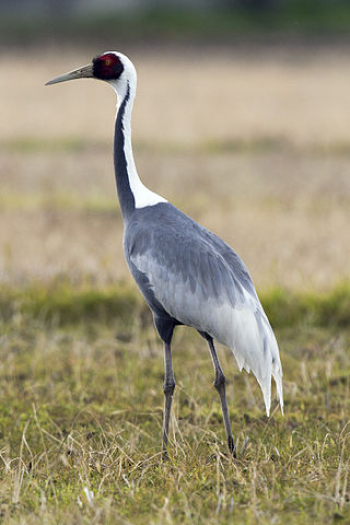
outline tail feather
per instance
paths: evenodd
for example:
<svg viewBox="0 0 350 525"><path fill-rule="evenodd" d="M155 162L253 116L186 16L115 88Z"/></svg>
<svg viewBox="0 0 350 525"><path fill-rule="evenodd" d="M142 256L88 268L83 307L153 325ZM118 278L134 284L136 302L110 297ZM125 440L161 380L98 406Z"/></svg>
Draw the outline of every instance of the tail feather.
<svg viewBox="0 0 350 525"><path fill-rule="evenodd" d="M276 386L277 391L277 395L279 400L280 407L282 415L284 415L284 410L283 393L282 374L282 370L280 367L279 369L273 368L272 373Z"/></svg>
<svg viewBox="0 0 350 525"><path fill-rule="evenodd" d="M262 309L252 310L235 308L232 312L232 328L230 345L240 370L245 369L253 372L263 393L267 416L270 414L271 396L271 377L273 377L276 384L277 394L279 401L282 414L283 414L282 366L280 361L278 345L274 334L267 318Z"/></svg>

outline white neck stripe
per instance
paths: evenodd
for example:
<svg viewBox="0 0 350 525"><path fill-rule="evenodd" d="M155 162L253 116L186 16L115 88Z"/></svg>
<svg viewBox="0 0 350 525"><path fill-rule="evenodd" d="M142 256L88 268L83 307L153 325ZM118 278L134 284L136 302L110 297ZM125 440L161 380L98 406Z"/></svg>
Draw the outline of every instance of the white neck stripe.
<svg viewBox="0 0 350 525"><path fill-rule="evenodd" d="M141 181L138 175L135 164L132 150L131 137L131 116L133 104L136 92L136 73L135 78L130 84L129 79L121 83L121 78L115 83L111 83L118 95L117 114L118 114L119 109L129 90L129 99L126 103L124 113L122 119L124 134L124 150L126 159L128 176L130 188L133 194L136 208L142 208L148 206L152 206L162 202L168 202L164 198L148 189Z"/></svg>

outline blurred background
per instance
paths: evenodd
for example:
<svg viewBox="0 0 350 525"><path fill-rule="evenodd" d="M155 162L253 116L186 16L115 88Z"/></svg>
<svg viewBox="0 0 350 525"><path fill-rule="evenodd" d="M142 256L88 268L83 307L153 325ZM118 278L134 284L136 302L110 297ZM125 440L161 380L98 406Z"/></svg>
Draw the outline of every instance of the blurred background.
<svg viewBox="0 0 350 525"><path fill-rule="evenodd" d="M289 289L328 289L350 277L350 131L350 3L343 0L37 0L0 0L0 282L12 285L54 281L63 278L75 283L87 281L101 285L130 279L122 253L122 223L116 199L112 154L115 96L109 87L89 80L44 88L47 79L90 62L93 56L107 50L120 50L132 59L138 70L138 93L133 116L134 151L139 172L143 182L222 237L244 258L259 289L279 286Z"/></svg>
<svg viewBox="0 0 350 525"><path fill-rule="evenodd" d="M237 523L349 523L350 288L350 0L0 0L0 351L0 467L0 524L68 523L152 523L156 524ZM116 98L109 85L88 79L45 87L47 80L91 62L92 57L110 49L128 54L138 70L138 91L133 114L133 143L136 163L142 182L227 241L246 261L279 342L284 373L285 416L282 420L272 391L272 419L266 420L260 388L252 375L238 374L229 349L219 348L239 460L234 465L225 454L225 437L218 397L211 386L213 375L209 355L195 330L177 330L173 343L176 383L169 464L160 466L163 364L160 340L153 329L151 316L128 272L122 249L123 226L116 195L112 153Z"/></svg>

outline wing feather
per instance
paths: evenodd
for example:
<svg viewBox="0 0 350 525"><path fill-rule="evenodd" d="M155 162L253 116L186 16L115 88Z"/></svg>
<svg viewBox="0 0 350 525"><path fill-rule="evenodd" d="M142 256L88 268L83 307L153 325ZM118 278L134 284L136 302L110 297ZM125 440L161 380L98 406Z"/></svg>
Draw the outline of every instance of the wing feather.
<svg viewBox="0 0 350 525"><path fill-rule="evenodd" d="M144 223L138 223L138 227L133 229L133 235L129 235L125 247L126 256L130 267L145 275L156 300L171 317L184 324L206 333L231 348L240 370L244 368L255 375L263 393L267 414L270 410L271 376L275 379L281 408L283 412L282 371L277 342L269 322L257 296L253 283L243 262L235 252L218 237L172 207L177 212L170 221L167 214L155 229ZM142 292L142 283L138 283Z"/></svg>

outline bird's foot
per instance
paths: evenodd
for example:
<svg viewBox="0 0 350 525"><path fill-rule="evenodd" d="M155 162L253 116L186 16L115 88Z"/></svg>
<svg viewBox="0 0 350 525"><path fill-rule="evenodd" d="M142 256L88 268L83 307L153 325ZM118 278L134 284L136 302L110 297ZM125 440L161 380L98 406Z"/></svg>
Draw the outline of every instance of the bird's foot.
<svg viewBox="0 0 350 525"><path fill-rule="evenodd" d="M163 436L162 451L162 462L164 463L169 460L168 449L168 443L167 436Z"/></svg>
<svg viewBox="0 0 350 525"><path fill-rule="evenodd" d="M236 451L236 449L233 438L234 437L230 436L228 438L228 447L231 453L235 459L237 458Z"/></svg>

